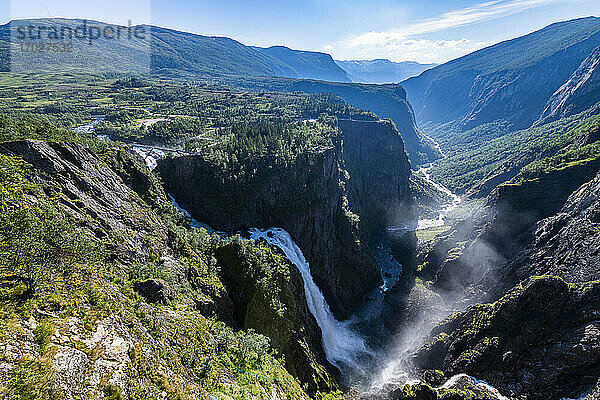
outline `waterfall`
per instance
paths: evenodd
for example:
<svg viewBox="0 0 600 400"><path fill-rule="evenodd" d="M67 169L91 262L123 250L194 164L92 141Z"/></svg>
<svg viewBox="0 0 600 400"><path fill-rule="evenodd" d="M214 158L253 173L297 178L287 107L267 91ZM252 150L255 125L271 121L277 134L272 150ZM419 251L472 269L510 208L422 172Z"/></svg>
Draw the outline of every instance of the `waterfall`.
<svg viewBox="0 0 600 400"><path fill-rule="evenodd" d="M322 340L327 359L338 368L347 367L360 370L360 357L368 356L373 354L363 339L350 330L347 322L340 322L335 319L322 293L311 276L309 265L302 253L291 237L285 230L277 228L271 228L266 230L250 229L251 238L256 240L263 239L268 243L281 249L289 260L297 267L301 274L304 282L305 297L310 311L315 318L322 332Z"/></svg>
<svg viewBox="0 0 600 400"><path fill-rule="evenodd" d="M371 350L363 338L358 335L350 328L353 320L339 321L335 319L322 293L312 278L309 265L301 251L287 232L281 228L260 229L254 228L249 230L251 239L257 240L262 239L283 251L287 259L297 267L303 279L305 295L309 310L316 320L321 330L323 347L328 361L337 367L364 376L370 362L377 361L379 372L366 385L359 388L359 398L370 398L384 392L387 387L418 383L420 381L410 372L408 357L420 345L433 325L432 321L424 317L410 329L409 333L404 332L403 345L397 347L393 356L386 360L383 354L377 354ZM210 232L226 237L226 233L216 231L207 225L194 220L186 210L180 207L173 197L168 196L175 207L191 220L191 226L196 229L203 228ZM486 382L470 377L478 387L488 390L497 400L508 400ZM460 374L452 377L438 389L453 389L465 375ZM431 319L438 321L442 319L441 315Z"/></svg>

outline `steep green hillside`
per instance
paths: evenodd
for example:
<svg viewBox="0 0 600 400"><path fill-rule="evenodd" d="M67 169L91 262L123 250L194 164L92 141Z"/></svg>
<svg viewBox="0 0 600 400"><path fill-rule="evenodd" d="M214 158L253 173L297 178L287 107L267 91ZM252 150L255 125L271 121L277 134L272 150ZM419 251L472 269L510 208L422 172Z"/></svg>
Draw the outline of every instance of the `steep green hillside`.
<svg viewBox="0 0 600 400"><path fill-rule="evenodd" d="M567 81L572 74L600 42L600 18L591 17L556 23L533 33L488 47L424 72L419 77L411 78L403 82L418 121L440 124L454 122L462 129L468 129L498 120L507 121L517 129L526 128L539 118L547 102L556 90Z"/></svg>
<svg viewBox="0 0 600 400"><path fill-rule="evenodd" d="M137 36L123 26L121 39L108 39L104 33L107 29L112 33L119 27L96 21L85 21L87 33L81 40L76 36L67 52L41 52L24 50L21 45L45 42L65 43L72 41L48 36L55 28L61 35L64 29L71 29L74 36L83 25L84 21L54 18L12 21L0 27L1 50L8 49L7 41L13 45L13 68L27 70L55 72L66 72L70 70L95 73L102 72L128 72L146 74L150 73L171 76L190 74L197 78L219 75L279 76L283 77L319 79L349 82L347 75L327 54L293 50L281 47L274 47L266 49L246 46L232 39L224 37L209 37L155 26L143 25L136 27ZM2 65L8 67L9 52L2 51Z"/></svg>
<svg viewBox="0 0 600 400"><path fill-rule="evenodd" d="M490 193L496 186L513 178L528 164L570 149L574 151L585 151L579 147L583 144L595 142L598 138L592 134L600 118L598 104L582 113L522 130L512 132L504 123L487 124L471 130L464 131L443 127L438 129L441 146L448 152L448 157L439 161L432 170L433 177L458 193L466 193L479 197L483 197Z"/></svg>
<svg viewBox="0 0 600 400"><path fill-rule="evenodd" d="M346 72L335 64L331 56L328 54L317 52L293 50L283 46L273 46L268 48L254 48L262 53L271 57L286 65L289 69L279 76L296 78L315 79L339 82L351 82Z"/></svg>

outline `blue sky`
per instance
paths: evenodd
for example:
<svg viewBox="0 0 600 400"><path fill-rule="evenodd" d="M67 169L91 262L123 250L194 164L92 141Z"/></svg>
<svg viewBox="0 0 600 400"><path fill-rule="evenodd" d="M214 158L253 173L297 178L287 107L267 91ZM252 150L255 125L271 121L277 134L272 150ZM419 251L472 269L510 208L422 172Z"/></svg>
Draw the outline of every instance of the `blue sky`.
<svg viewBox="0 0 600 400"><path fill-rule="evenodd" d="M388 58L394 61L444 62L483 47L537 30L553 22L591 15L600 16L600 0L454 0L450 1L420 0L375 0L371 1L341 0L259 0L255 1L159 0L107 0L92 2L77 0L0 0L3 22L15 18L58 16L85 18L123 24L130 20L134 23L148 23L201 34L231 37L245 44L262 46L283 45L293 48L328 52L338 59L361 59Z"/></svg>

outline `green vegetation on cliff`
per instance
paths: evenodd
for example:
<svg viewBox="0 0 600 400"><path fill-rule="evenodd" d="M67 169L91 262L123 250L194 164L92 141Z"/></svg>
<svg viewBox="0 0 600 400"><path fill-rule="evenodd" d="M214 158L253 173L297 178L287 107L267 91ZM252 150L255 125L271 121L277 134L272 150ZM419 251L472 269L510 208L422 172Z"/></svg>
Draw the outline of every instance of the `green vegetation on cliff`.
<svg viewBox="0 0 600 400"><path fill-rule="evenodd" d="M335 383L316 356L306 368L326 380L317 387L293 377L286 369L285 349L257 331L268 334L274 321L262 319L255 330L234 330L228 320L230 288L222 283L221 270L214 256L228 243L217 236L190 227L171 204L143 163L117 144L104 144L93 138L72 136L41 121L16 122L3 117L0 132L0 220L0 343L4 368L0 372L0 393L10 399L108 398L153 399L163 398L186 399L210 394L218 399L270 399L274 392L289 399L307 399L309 394L320 398L319 390L335 392ZM288 303L277 301L281 288L261 283L260 276L250 275L248 281L254 283L267 303L276 306L274 313L278 315ZM278 258L269 247L248 244L239 262L253 264L257 258L262 269L269 264L262 261ZM58 143L63 132L65 139L86 145ZM54 142L17 141L32 138ZM95 193L93 198L86 197L90 190ZM310 351L312 344L302 343ZM290 277L284 273L282 283Z"/></svg>
<svg viewBox="0 0 600 400"><path fill-rule="evenodd" d="M599 119L597 106L583 113L512 133L500 124L491 124L479 127L469 131L461 132L440 128L440 133L444 138L440 145L448 151L449 158L439 160L432 170L432 178L458 193L466 193L482 196L489 194L496 186L513 178L529 164L535 163L524 170L540 169L545 164L555 164L561 160L565 161L592 157L596 155L597 125ZM540 160L556 155L555 161ZM495 132L490 140L489 131ZM480 134L485 130L486 135Z"/></svg>
<svg viewBox="0 0 600 400"><path fill-rule="evenodd" d="M573 396L586 390L596 382L598 355L593 348L584 346L575 351L570 350L580 343L587 343L598 339L597 323L588 321L588 313L594 309L600 292L600 283L596 281L579 284L568 284L560 278L551 276L533 276L512 289L496 302L474 305L464 312L452 316L433 329L432 338L418 352L415 359L418 365L425 369L442 369L446 375L460 372L470 374L487 381L508 394L512 391L538 398ZM537 370L541 362L548 367L548 373L540 374ZM585 375L578 372L585 370Z"/></svg>

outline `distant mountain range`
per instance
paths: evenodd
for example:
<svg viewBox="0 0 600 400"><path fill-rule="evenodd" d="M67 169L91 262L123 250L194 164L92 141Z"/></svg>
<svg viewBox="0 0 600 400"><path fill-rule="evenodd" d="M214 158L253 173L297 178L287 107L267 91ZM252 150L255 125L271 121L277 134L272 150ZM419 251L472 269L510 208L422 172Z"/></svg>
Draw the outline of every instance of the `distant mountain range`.
<svg viewBox="0 0 600 400"><path fill-rule="evenodd" d="M49 53L18 53L12 64L17 67L35 67L36 72L84 72L91 73L140 71L160 76L190 79L212 79L236 87L245 87L254 90L329 92L339 95L350 105L373 111L383 118L391 118L399 128L406 145L406 149L415 165L435 159L439 155L433 147L417 130L410 105L406 101L405 91L398 85L373 85L352 83L346 71L336 64L330 55L317 52L293 50L282 46L275 46L267 48L247 46L227 37L210 37L153 26L142 26L146 36L144 40L116 40L96 39L91 46L85 41L75 41L71 53L60 55ZM11 32L18 35L19 26L34 26L34 35L40 27L44 36L54 27L68 27L74 30L81 26L84 20L55 19L15 20L0 27L0 49L5 55L0 57L0 69L10 71L10 53L8 49L12 44L14 56L17 45L11 41ZM87 21L87 26L94 26L103 31L111 26L101 22Z"/></svg>
<svg viewBox="0 0 600 400"><path fill-rule="evenodd" d="M438 64L421 64L413 61L395 62L385 59L377 59L373 60L349 60L345 61L335 60L336 64L346 71L353 82L362 83L372 83L376 84L397 83L412 77L417 76L426 70L436 66Z"/></svg>
<svg viewBox="0 0 600 400"><path fill-rule="evenodd" d="M246 46L230 38L206 36L154 26L142 25L144 32L144 40L108 40L103 37L93 40L93 45L88 45L87 40L79 41L75 40L70 54L60 57L53 53L43 57L38 53L25 54L20 52L13 63L18 66L35 66L39 70L56 71L58 64L62 71L66 68L83 69L87 72L99 72L121 70L125 72L151 69L152 73L174 75L185 73L201 76L241 75L316 79L340 82L351 82L347 73L335 63L330 55L324 53L294 50L281 46L265 48ZM28 34L30 25L34 27L34 38L41 27L42 39L31 40L24 34L23 43L41 41L52 28L69 28L74 31L83 24L84 20L72 19L45 18L39 19L12 21L0 27L0 50L4 53L0 65L5 72L9 66L9 46L12 28L13 38L19 37L19 27L25 28L24 32ZM101 22L85 21L88 29L92 26L102 32L115 26ZM13 52L20 43L13 39Z"/></svg>
<svg viewBox="0 0 600 400"><path fill-rule="evenodd" d="M600 83L598 68L600 60L600 50L593 51L600 45L600 18L589 17L552 24L533 33L480 50L426 71L417 77L410 78L402 82L418 121L439 124L453 122L462 129L470 129L483 124L500 120L507 122L514 129L526 128L539 119L564 115L585 109L600 99Z"/></svg>
<svg viewBox="0 0 600 400"><path fill-rule="evenodd" d="M9 56L12 30L13 38L13 66L24 68L34 66L37 71L56 71L58 66L65 68L85 69L89 72L121 71L125 72L150 70L154 73L169 75L193 74L199 76L221 76L226 75L259 76L323 80L335 82L380 83L396 83L420 73L436 64L419 64L415 62L396 63L382 59L367 61L334 61L329 54L311 51L294 50L283 46L274 46L266 48L245 45L231 38L199 35L151 25L140 25L144 33L144 40L107 40L102 36L93 40L93 45L88 45L86 40L74 40L70 54L58 58L56 54L24 53L19 50L20 44L41 42L52 29L70 29L74 32L85 23L87 28L102 32L115 26L101 22L88 20L56 18L41 18L12 21L0 27L0 51L5 54L0 59L0 69L6 71L10 68ZM30 39L29 33L32 25L34 40ZM43 37L34 39L39 31ZM14 40L22 35L22 40Z"/></svg>

